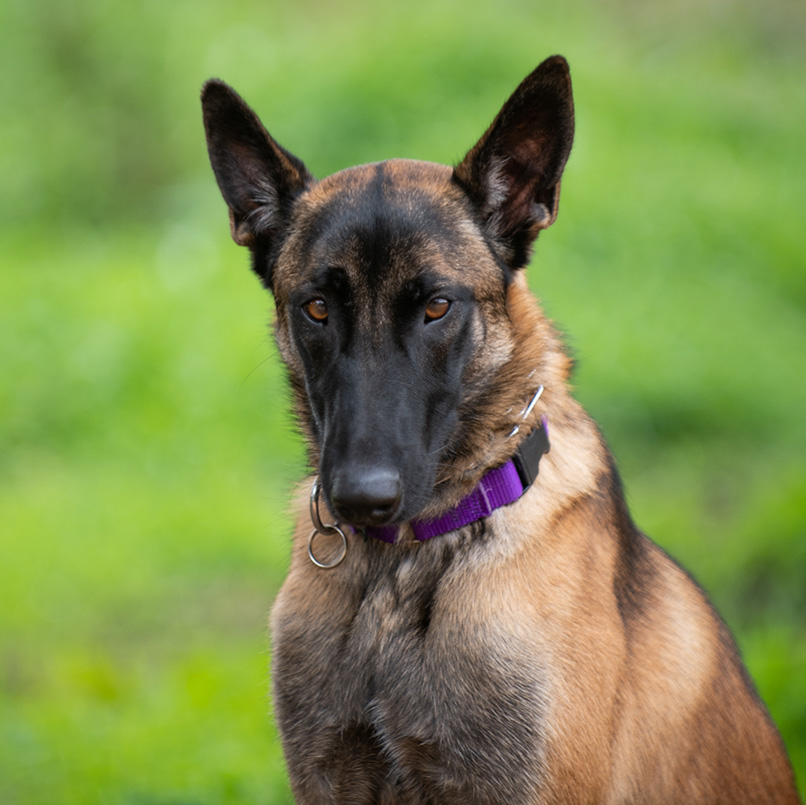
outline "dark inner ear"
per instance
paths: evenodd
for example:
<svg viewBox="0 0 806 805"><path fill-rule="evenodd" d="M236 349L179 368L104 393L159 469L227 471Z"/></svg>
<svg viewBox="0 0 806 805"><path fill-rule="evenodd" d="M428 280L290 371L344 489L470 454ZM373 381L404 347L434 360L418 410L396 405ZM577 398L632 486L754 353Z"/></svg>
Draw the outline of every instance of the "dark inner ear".
<svg viewBox="0 0 806 805"><path fill-rule="evenodd" d="M233 239L240 245L256 247L258 240L269 241L261 244L261 252L268 245L282 239L288 222L292 203L298 194L313 181L303 163L273 140L256 115L234 90L220 80L210 80L203 86L202 105L210 161L221 192L229 208Z"/></svg>
<svg viewBox="0 0 806 805"><path fill-rule="evenodd" d="M465 189L479 212L488 235L498 245L505 260L513 268L522 267L528 261L530 245L539 232L554 222L557 214L560 179L573 142L574 116L570 76L567 63L562 57L554 56L545 61L523 81L503 107L489 129L454 171L455 180Z"/></svg>

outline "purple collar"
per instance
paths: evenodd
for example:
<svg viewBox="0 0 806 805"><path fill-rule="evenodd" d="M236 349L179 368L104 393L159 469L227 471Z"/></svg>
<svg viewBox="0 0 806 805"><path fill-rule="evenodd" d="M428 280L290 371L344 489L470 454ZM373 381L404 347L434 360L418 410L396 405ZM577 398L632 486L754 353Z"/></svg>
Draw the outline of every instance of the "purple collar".
<svg viewBox="0 0 806 805"><path fill-rule="evenodd" d="M543 455L549 451L548 424L546 417L542 415L540 425L521 443L512 459L485 474L474 491L464 498L455 508L436 518L429 520L412 520L409 525L417 541L425 541L437 536L456 530L488 516L495 510L518 500L531 486L538 474L539 462ZM364 533L378 540L388 543L394 543L398 535L398 525L367 527Z"/></svg>

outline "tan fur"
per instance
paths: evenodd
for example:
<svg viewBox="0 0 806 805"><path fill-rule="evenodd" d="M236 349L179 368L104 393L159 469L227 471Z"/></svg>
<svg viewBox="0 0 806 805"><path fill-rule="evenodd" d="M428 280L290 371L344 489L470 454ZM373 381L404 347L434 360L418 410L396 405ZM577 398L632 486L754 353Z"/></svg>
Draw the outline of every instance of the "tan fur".
<svg viewBox="0 0 806 805"><path fill-rule="evenodd" d="M432 617L428 643L437 663L443 649L448 657L456 623L462 623L461 633L478 635L504 673L511 664L538 668L543 700L541 766L530 803L583 803L797 802L786 757L762 707L739 679L740 669L719 643L722 629L699 589L653 545L648 549L655 576L644 614L626 629L613 593L618 554L617 524L598 485L608 471L607 452L595 427L568 392L570 364L553 329L534 301L521 273L508 290L507 318L495 320L500 330L470 372L499 372L503 379L500 396L475 424L479 440L464 464L454 465L439 507L450 505L471 489L485 469L506 459L514 447L505 437L530 391L528 376L538 377L547 389L527 425L532 427L544 413L550 420L552 446L534 486L519 503L494 511L489 520L497 541L468 549L463 566L442 582ZM355 580L364 578L370 567L363 555L378 548L352 536L346 561L327 574L310 564L305 546L311 529L304 487L291 570L273 611L272 626L278 641L293 624L317 623L336 636L354 616ZM405 628L408 614L392 588L374 598L363 619L375 656L389 650L386 635ZM432 543L383 546L396 570L400 589L444 542L461 544L462 535L447 535ZM321 536L316 550L325 561L338 550L339 540ZM469 230L466 260L479 263L477 234ZM430 180L435 192L444 192L446 185Z"/></svg>
<svg viewBox="0 0 806 805"><path fill-rule="evenodd" d="M609 523L591 510L590 499L607 508L596 483L606 470L606 451L595 428L564 386L570 364L520 277L510 289L508 305L513 325L512 359L540 368L549 390L535 416L549 412L553 449L544 459L535 486L519 503L495 511L488 519L499 540L469 549L462 569L444 582L431 624L430 645L437 657L459 621L464 633L482 635L503 669L513 663L539 667L546 706L541 725L545 741L540 762L545 769L529 803L593 803L798 802L786 756L762 706L745 687L737 662L720 642L725 627L717 621L700 590L660 550L648 543L655 577L645 615L626 629L613 594L618 553L615 520ZM335 635L351 615L350 580L363 577L365 546L360 538L352 540L346 562L327 575L308 561L305 545L311 527L306 508L308 488L303 488L292 567L272 614L273 633L280 635L293 623L325 622ZM373 603L374 652L385 651L384 634L399 628L406 615L392 593ZM438 546L434 543L386 546L402 586ZM503 433L507 423L504 404L479 428L485 432ZM524 396L514 381L510 390L513 400ZM440 539L459 542L461 537L448 535ZM498 450L495 439L484 449ZM321 545L327 557L327 537Z"/></svg>
<svg viewBox="0 0 806 805"><path fill-rule="evenodd" d="M278 305L275 330L312 466L333 478L349 457L356 487L374 472L389 472L388 443L413 504L408 517L384 515L400 525L396 543L386 544L343 525L347 548L343 562L326 571L309 561L311 477L299 487L291 569L272 610L274 700L294 795L302 805L500 805L795 803L799 801L785 749L740 660L731 636L696 583L633 525L612 459L594 423L570 394L570 362L557 334L528 289L524 272L532 239L557 216L560 177L572 143L573 115L569 70L562 57L551 57L524 80L476 146L455 169L403 159L349 169L318 182L268 135L253 112L226 85L210 81L203 96L211 162L230 210L233 238L253 251L253 265ZM436 517L455 506L486 473L507 461L546 416L552 449L540 461L538 478L519 500L450 533L416 543L408 519ZM425 299L452 297L456 315L435 328L422 316ZM318 533L313 544L317 559L329 565L343 550L338 534ZM309 299L318 299L333 315L329 329L304 317ZM335 522L340 500L324 492L320 504L324 522ZM379 524L368 503L352 524ZM528 418L521 415L540 384L544 391ZM439 416L412 412L438 410L441 398L456 402ZM445 440L423 441L442 422ZM417 485L427 472L426 496Z"/></svg>

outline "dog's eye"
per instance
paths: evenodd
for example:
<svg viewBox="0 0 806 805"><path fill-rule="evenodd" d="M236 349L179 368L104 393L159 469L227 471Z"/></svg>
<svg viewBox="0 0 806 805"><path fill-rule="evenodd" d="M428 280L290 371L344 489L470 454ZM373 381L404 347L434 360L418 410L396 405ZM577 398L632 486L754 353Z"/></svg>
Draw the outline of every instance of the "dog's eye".
<svg viewBox="0 0 806 805"><path fill-rule="evenodd" d="M425 319L426 323L440 319L446 315L451 306L451 302L444 298L438 297L431 300L425 308Z"/></svg>
<svg viewBox="0 0 806 805"><path fill-rule="evenodd" d="M303 310L312 321L319 323L327 322L328 314L327 306L324 300L320 298L314 298L308 302L303 306Z"/></svg>

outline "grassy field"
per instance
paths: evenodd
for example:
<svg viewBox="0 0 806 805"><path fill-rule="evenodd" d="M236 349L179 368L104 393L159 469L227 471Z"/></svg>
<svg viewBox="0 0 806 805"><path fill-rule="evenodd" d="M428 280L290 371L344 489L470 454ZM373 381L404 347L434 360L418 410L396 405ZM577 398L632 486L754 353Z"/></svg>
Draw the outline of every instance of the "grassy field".
<svg viewBox="0 0 806 805"><path fill-rule="evenodd" d="M9 0L0 10L0 320L0 800L11 804L196 805L290 802L268 698L269 648L264 621L287 562L290 526L285 502L306 464L288 414L283 375L266 330L272 304L248 271L246 254L229 241L225 210L206 161L198 101L200 84L214 74L232 83L260 113L274 135L320 176L353 163L400 156L454 163L473 144L516 84L544 57L558 51L569 59L575 83L578 135L566 175L559 221L542 236L530 274L533 288L566 333L579 362L576 392L600 423L619 461L636 520L703 583L736 633L751 671L787 742L802 789L806 783L806 334L806 249L803 238L806 108L806 9L794 0L760 4L744 0L536 4L507 0L492 4L416 0L408 4L299 2L101 3Z"/></svg>

